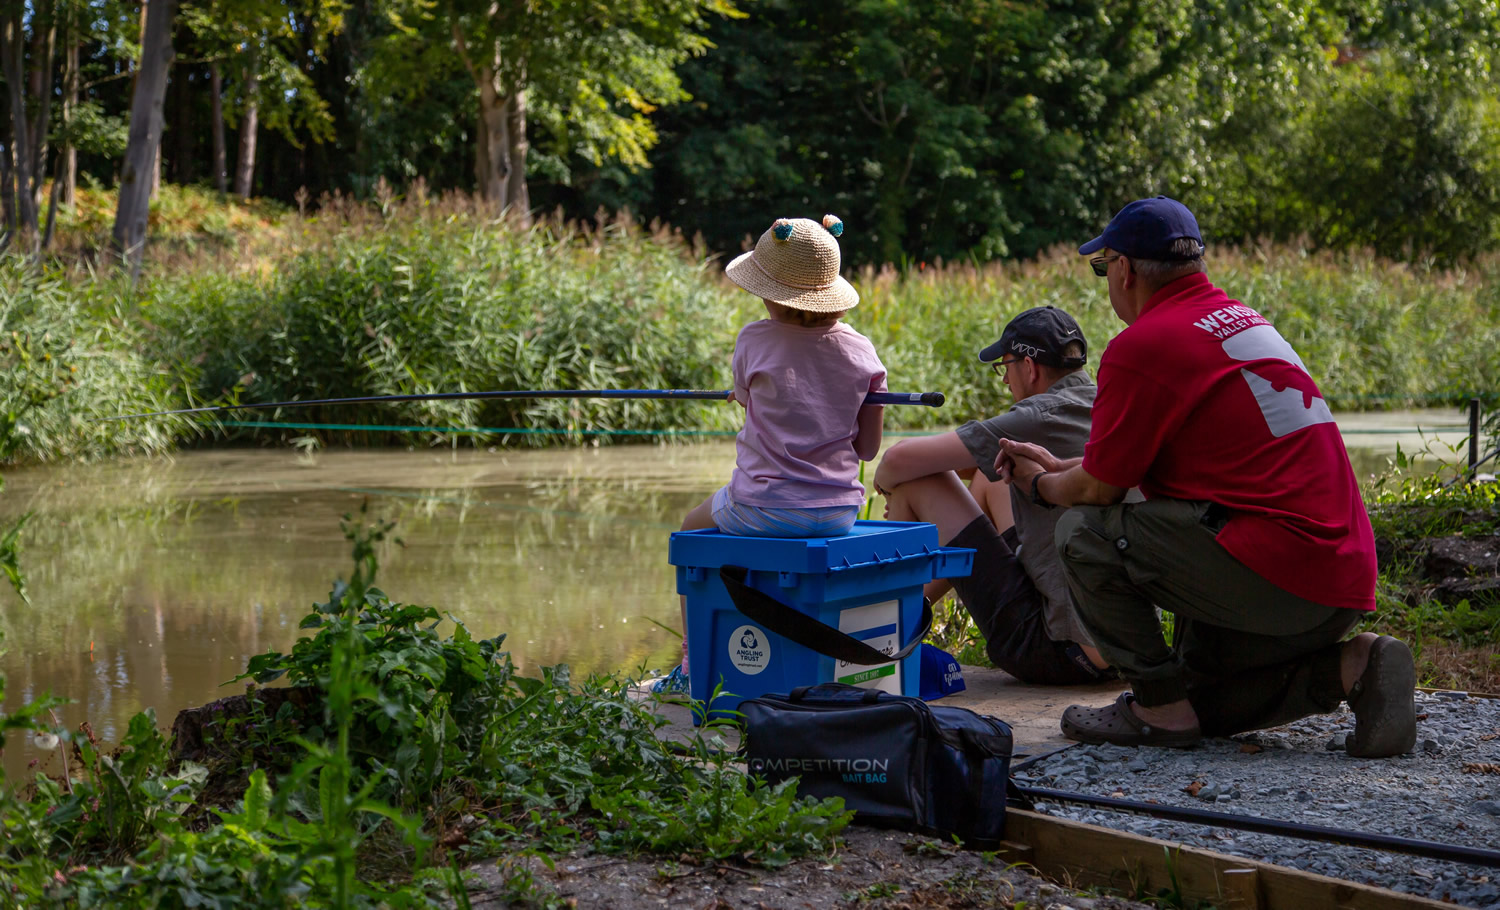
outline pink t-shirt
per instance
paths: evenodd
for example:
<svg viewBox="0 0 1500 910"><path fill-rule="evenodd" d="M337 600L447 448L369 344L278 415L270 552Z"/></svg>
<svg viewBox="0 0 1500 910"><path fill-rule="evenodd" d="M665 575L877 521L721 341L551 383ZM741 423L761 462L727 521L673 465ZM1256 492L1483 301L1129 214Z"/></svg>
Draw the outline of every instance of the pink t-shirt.
<svg viewBox="0 0 1500 910"><path fill-rule="evenodd" d="M767 319L744 326L737 339L733 359L735 399L746 406L745 424L737 439L737 463L728 488L734 503L773 508L821 507L862 504L866 493L858 480L859 460L852 446L858 431L858 413L868 392L886 390L886 371L869 340L842 322L820 327L790 325Z"/></svg>

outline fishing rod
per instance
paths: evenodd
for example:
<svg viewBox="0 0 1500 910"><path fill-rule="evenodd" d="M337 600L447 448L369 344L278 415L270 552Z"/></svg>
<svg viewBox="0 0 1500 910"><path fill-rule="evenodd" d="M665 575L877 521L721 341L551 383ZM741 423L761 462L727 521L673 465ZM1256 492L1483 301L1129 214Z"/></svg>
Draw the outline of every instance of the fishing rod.
<svg viewBox="0 0 1500 910"><path fill-rule="evenodd" d="M237 410L310 406L423 401L505 399L593 399L708 400L729 400L731 390L694 390L608 389L602 390L512 390L391 395L210 406L105 417L99 420L110 421L165 416L221 412ZM863 400L866 405L913 405L940 407L945 403L945 395L939 392L910 393L872 392Z"/></svg>

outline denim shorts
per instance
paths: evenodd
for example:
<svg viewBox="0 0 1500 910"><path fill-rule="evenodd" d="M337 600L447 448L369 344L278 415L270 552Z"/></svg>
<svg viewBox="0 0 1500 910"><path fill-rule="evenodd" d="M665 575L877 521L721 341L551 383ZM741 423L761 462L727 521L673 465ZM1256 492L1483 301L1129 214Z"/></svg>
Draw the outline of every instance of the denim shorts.
<svg viewBox="0 0 1500 910"><path fill-rule="evenodd" d="M852 529L860 509L858 505L802 508L768 508L733 503L727 487L717 490L712 499L712 513L716 526L725 533L740 536L784 538L814 538L843 536Z"/></svg>

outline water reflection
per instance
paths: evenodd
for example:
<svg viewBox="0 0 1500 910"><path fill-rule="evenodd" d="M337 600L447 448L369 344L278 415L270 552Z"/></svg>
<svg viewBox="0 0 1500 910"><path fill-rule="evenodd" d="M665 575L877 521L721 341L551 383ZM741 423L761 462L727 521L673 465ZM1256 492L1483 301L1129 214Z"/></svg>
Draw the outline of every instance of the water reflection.
<svg viewBox="0 0 1500 910"><path fill-rule="evenodd" d="M727 479L733 460L732 442L546 451L330 452L308 457L277 449L187 453L171 459L9 470L0 516L34 510L22 553L33 601L29 606L0 593L1 671L8 679L8 709L48 691L74 701L58 713L70 727L87 718L104 740L115 741L135 712L154 706L164 727L178 711L239 690L220 688L257 652L289 649L311 604L324 599L335 576L347 574L350 550L338 530L339 517L369 498L372 514L395 520L404 545L383 544L379 584L394 600L431 605L463 620L477 637L508 633L507 646L525 671L564 661L582 673L666 667L677 656L677 640L657 625L679 626L672 570L666 561L667 538L689 508ZM1362 477L1383 470L1397 440L1387 435L1350 434L1351 455ZM4 757L7 773L18 773L35 754L29 743L12 742ZM1446 412L1425 422L1453 424ZM1341 417L1354 430L1366 424Z"/></svg>
<svg viewBox="0 0 1500 910"><path fill-rule="evenodd" d="M101 738L115 740L132 714L151 705L164 725L180 710L238 690L218 688L260 650L289 648L311 604L324 598L335 575L346 574L350 550L338 531L338 518L369 498L372 514L394 519L403 544L384 543L379 583L394 600L432 605L463 620L477 637L508 633L507 646L524 670L563 661L586 673L666 666L677 654L677 640L654 623L679 626L666 538L683 514L726 476L734 453L724 445L502 454L328 453L309 459L282 452L190 453L169 461L11 471L4 503L10 510L35 509L23 556L34 603L5 602L0 618L7 653L0 658L11 708L48 690L75 701L59 712L70 726L88 718ZM31 747L13 742L4 759L9 773L23 769Z"/></svg>

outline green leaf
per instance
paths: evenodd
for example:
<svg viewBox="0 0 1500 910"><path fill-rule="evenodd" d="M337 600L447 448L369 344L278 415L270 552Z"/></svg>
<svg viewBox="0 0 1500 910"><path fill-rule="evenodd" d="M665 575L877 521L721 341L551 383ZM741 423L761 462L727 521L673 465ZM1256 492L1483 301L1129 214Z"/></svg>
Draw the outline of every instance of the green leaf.
<svg viewBox="0 0 1500 910"><path fill-rule="evenodd" d="M258 832L264 830L269 819L271 802L273 794L264 771L258 768L251 774L244 798L243 815L246 826L252 831Z"/></svg>

